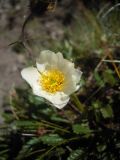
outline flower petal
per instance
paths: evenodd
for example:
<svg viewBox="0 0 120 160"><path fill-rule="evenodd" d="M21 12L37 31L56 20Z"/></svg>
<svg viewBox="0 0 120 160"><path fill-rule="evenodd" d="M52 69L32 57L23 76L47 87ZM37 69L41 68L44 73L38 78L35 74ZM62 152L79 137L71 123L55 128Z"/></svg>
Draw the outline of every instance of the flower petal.
<svg viewBox="0 0 120 160"><path fill-rule="evenodd" d="M62 67L62 72L64 73L66 80L64 91L67 95L69 95L78 90L80 87L79 83L81 78L82 72L77 69L74 68L74 64L72 62L68 62L67 59L64 64L65 64L64 67L63 69Z"/></svg>
<svg viewBox="0 0 120 160"><path fill-rule="evenodd" d="M65 106L66 106L69 101L69 96L68 96L65 94L61 92L57 93L56 95L54 95L52 99L49 100L56 106L54 107L56 107L60 109L61 109Z"/></svg>
<svg viewBox="0 0 120 160"><path fill-rule="evenodd" d="M48 50L46 50L41 52L39 59L36 64L37 68L31 67L30 67L23 69L21 73L23 78L29 83L33 90L33 93L38 96L40 96L46 99L51 102L54 106L60 109L62 108L68 103L69 99L69 95L78 90L80 86L80 84L79 84L82 73L82 72L77 69L75 69L74 65L75 64L65 59L64 58L62 54L62 53L59 52L55 54L55 53ZM65 77L65 81L64 88L63 90L55 93L56 94L50 93L42 89L42 87L38 81L39 80L41 75L39 72L49 71L48 70L51 69L57 69L63 73Z"/></svg>
<svg viewBox="0 0 120 160"><path fill-rule="evenodd" d="M21 72L22 78L26 80L29 84L31 87L36 86L38 86L38 82L37 82L39 78L40 74L39 73L35 67L30 67L23 69Z"/></svg>
<svg viewBox="0 0 120 160"><path fill-rule="evenodd" d="M67 104L69 100L69 96L62 92L57 92L56 94L52 94L48 93L37 87L34 87L33 89L33 93L38 96L40 96L51 102L53 105L59 109L62 109L65 105L66 107L66 103Z"/></svg>
<svg viewBox="0 0 120 160"><path fill-rule="evenodd" d="M46 70L49 69L53 69L57 68L55 69L59 68L59 69L64 66L64 59L62 53L59 52L55 54L55 53L48 50L44 50L46 51L42 51L40 54L39 60L37 60L37 68L41 70L41 69L45 69L41 67L44 67L42 66L40 66L44 64L44 66L46 69Z"/></svg>
<svg viewBox="0 0 120 160"><path fill-rule="evenodd" d="M72 76L73 80L73 82L74 82L76 86L76 90L74 91L77 91L80 87L80 81L82 74L82 73L79 69L75 69L75 70Z"/></svg>
<svg viewBox="0 0 120 160"><path fill-rule="evenodd" d="M51 51L47 50L45 50L41 52L39 58L40 59L36 62L42 64L46 64L53 65L55 63L56 65L56 61L57 57L55 53Z"/></svg>
<svg viewBox="0 0 120 160"><path fill-rule="evenodd" d="M44 72L45 70L46 65L44 64L36 63L37 68L39 72Z"/></svg>

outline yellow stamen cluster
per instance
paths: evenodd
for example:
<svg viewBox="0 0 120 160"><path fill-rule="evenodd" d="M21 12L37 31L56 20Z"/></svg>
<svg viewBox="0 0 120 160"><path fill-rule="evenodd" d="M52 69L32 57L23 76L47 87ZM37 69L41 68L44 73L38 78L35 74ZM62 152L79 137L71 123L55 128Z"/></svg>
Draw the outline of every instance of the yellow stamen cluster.
<svg viewBox="0 0 120 160"><path fill-rule="evenodd" d="M64 74L60 71L56 69L52 70L54 69L50 70L47 71L42 73L40 78L39 82L43 90L45 90L47 92L51 93L55 93L62 90L64 85L64 81L65 79Z"/></svg>

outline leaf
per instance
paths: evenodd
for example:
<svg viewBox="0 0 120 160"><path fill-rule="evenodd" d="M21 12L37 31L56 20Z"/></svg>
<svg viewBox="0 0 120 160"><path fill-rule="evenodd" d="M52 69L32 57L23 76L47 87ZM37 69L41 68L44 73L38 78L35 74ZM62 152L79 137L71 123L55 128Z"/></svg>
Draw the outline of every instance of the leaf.
<svg viewBox="0 0 120 160"><path fill-rule="evenodd" d="M47 134L49 135L45 135L41 137L41 141L45 144L50 145L55 145L63 141L64 139L57 134Z"/></svg>
<svg viewBox="0 0 120 160"><path fill-rule="evenodd" d="M116 144L116 148L120 149L120 142L119 142L117 143Z"/></svg>
<svg viewBox="0 0 120 160"><path fill-rule="evenodd" d="M23 120L17 120L16 122L15 120L13 124L12 122L12 126L16 126L17 128L21 128L24 129L22 128L29 129L36 129L39 125L40 124L35 121L31 121L25 120L27 121Z"/></svg>
<svg viewBox="0 0 120 160"><path fill-rule="evenodd" d="M72 151L70 155L67 159L68 160L80 160L80 157L81 159L83 155L83 151L81 149L77 149L77 150Z"/></svg>
<svg viewBox="0 0 120 160"><path fill-rule="evenodd" d="M16 156L16 160L22 160L22 159L26 157L24 156L27 156L32 150L32 146L34 146L38 144L39 142L40 144L41 139L39 138L33 138L30 140L25 144L24 144L17 157Z"/></svg>
<svg viewBox="0 0 120 160"><path fill-rule="evenodd" d="M38 111L41 111L39 112L45 115L50 117L53 112L54 112L51 106L51 109L49 106L49 108L44 105L43 107L45 108L42 108Z"/></svg>
<svg viewBox="0 0 120 160"><path fill-rule="evenodd" d="M104 144L98 144L97 146L97 150L98 152L102 152L106 149L106 145Z"/></svg>
<svg viewBox="0 0 120 160"><path fill-rule="evenodd" d="M111 106L109 105L105 107L100 109L101 112L104 118L112 118L113 116L113 111Z"/></svg>
<svg viewBox="0 0 120 160"><path fill-rule="evenodd" d="M114 78L113 71L109 69L105 71L104 70L103 75L104 81L112 85L112 86L116 84L116 79Z"/></svg>
<svg viewBox="0 0 120 160"><path fill-rule="evenodd" d="M92 105L95 110L96 108L96 110L100 108L101 106L101 102L99 100L95 100L97 101L94 101Z"/></svg>
<svg viewBox="0 0 120 160"><path fill-rule="evenodd" d="M3 156L3 154L7 153L9 150L10 149L7 149L0 151L0 156Z"/></svg>
<svg viewBox="0 0 120 160"><path fill-rule="evenodd" d="M51 120L58 122L61 122L68 123L70 122L66 119L58 115L54 114L51 116Z"/></svg>
<svg viewBox="0 0 120 160"><path fill-rule="evenodd" d="M104 82L102 78L99 74L98 72L94 72L94 76L96 80L96 83L101 86L105 85L104 84Z"/></svg>
<svg viewBox="0 0 120 160"><path fill-rule="evenodd" d="M44 103L45 102L44 98L36 96L34 96L30 94L29 93L29 97L28 97L30 102L34 104L35 105L39 105Z"/></svg>
<svg viewBox="0 0 120 160"><path fill-rule="evenodd" d="M73 124L73 132L77 134L90 134L92 131L89 127L88 125L75 124L74 126Z"/></svg>
<svg viewBox="0 0 120 160"><path fill-rule="evenodd" d="M7 114L6 113L2 113L2 117L3 117L5 122L8 123L12 122L14 119L13 115L11 113Z"/></svg>

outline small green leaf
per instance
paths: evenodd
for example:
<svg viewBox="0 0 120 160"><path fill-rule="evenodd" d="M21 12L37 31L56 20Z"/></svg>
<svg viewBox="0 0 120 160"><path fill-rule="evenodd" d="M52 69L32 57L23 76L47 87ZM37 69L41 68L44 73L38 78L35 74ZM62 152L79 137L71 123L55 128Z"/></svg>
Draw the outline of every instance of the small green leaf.
<svg viewBox="0 0 120 160"><path fill-rule="evenodd" d="M92 131L89 127L88 125L75 124L74 126L73 124L73 132L77 134L88 134L92 132Z"/></svg>
<svg viewBox="0 0 120 160"><path fill-rule="evenodd" d="M102 152L106 149L106 145L104 144L98 144L97 147L98 152Z"/></svg>
<svg viewBox="0 0 120 160"><path fill-rule="evenodd" d="M33 149L32 145L33 146L34 146L40 143L41 141L41 139L39 138L35 138L37 137L31 139L25 144L24 144L22 148L16 158L16 160L23 160L23 158L25 158Z"/></svg>
<svg viewBox="0 0 120 160"><path fill-rule="evenodd" d="M70 122L66 119L58 115L54 114L51 116L51 120L58 122L63 122L68 123Z"/></svg>
<svg viewBox="0 0 120 160"><path fill-rule="evenodd" d="M9 151L9 149L5 149L5 150L0 151L0 156L2 156Z"/></svg>
<svg viewBox="0 0 120 160"><path fill-rule="evenodd" d="M36 96L29 94L29 98L28 96L30 103L33 103L35 105L39 105L45 103L45 102L44 98Z"/></svg>
<svg viewBox="0 0 120 160"><path fill-rule="evenodd" d="M16 122L15 120L13 124L12 122L12 127L15 126L23 129L24 128L29 129L27 128L32 129L36 129L39 125L40 124L35 121L31 121L25 120L27 121L23 120L19 121L21 120L17 120Z"/></svg>
<svg viewBox="0 0 120 160"><path fill-rule="evenodd" d="M116 143L116 147L119 149L120 149L120 143L118 143L120 142Z"/></svg>
<svg viewBox="0 0 120 160"><path fill-rule="evenodd" d="M96 80L96 83L101 86L105 85L104 84L104 82L102 78L99 74L98 72L94 72L94 76Z"/></svg>
<svg viewBox="0 0 120 160"><path fill-rule="evenodd" d="M112 85L115 85L116 81L115 77L114 79L113 71L109 69L103 72L103 77L104 81Z"/></svg>
<svg viewBox="0 0 120 160"><path fill-rule="evenodd" d="M105 107L100 109L101 112L104 118L112 118L113 116L113 111L111 106L109 105Z"/></svg>
<svg viewBox="0 0 120 160"><path fill-rule="evenodd" d="M94 101L92 105L94 109L99 109L101 106L101 102L99 100L95 100L97 101Z"/></svg>
<svg viewBox="0 0 120 160"><path fill-rule="evenodd" d="M57 134L47 134L49 135L45 135L41 137L41 141L45 144L50 145L55 145L63 141L64 139Z"/></svg>
<svg viewBox="0 0 120 160"><path fill-rule="evenodd" d="M79 159L83 157L83 153L84 153L81 149L77 149L77 150L72 151L70 155L67 159L68 160L81 160Z"/></svg>

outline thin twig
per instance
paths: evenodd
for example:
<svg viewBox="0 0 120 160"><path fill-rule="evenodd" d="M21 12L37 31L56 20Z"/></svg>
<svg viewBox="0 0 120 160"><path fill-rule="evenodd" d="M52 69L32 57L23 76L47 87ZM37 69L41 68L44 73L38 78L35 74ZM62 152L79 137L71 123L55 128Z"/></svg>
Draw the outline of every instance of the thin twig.
<svg viewBox="0 0 120 160"><path fill-rule="evenodd" d="M115 9L115 8L120 6L120 3L117 4L108 9L106 13L101 17L104 18L109 14L109 13Z"/></svg>
<svg viewBox="0 0 120 160"><path fill-rule="evenodd" d="M120 60L106 60L108 59L102 61L105 62L112 63L110 62L115 63L120 63Z"/></svg>
<svg viewBox="0 0 120 160"><path fill-rule="evenodd" d="M112 64L120 80L120 72L118 68L114 62L112 62ZM113 61L113 58L110 52L109 51L108 57L109 55L110 60Z"/></svg>

